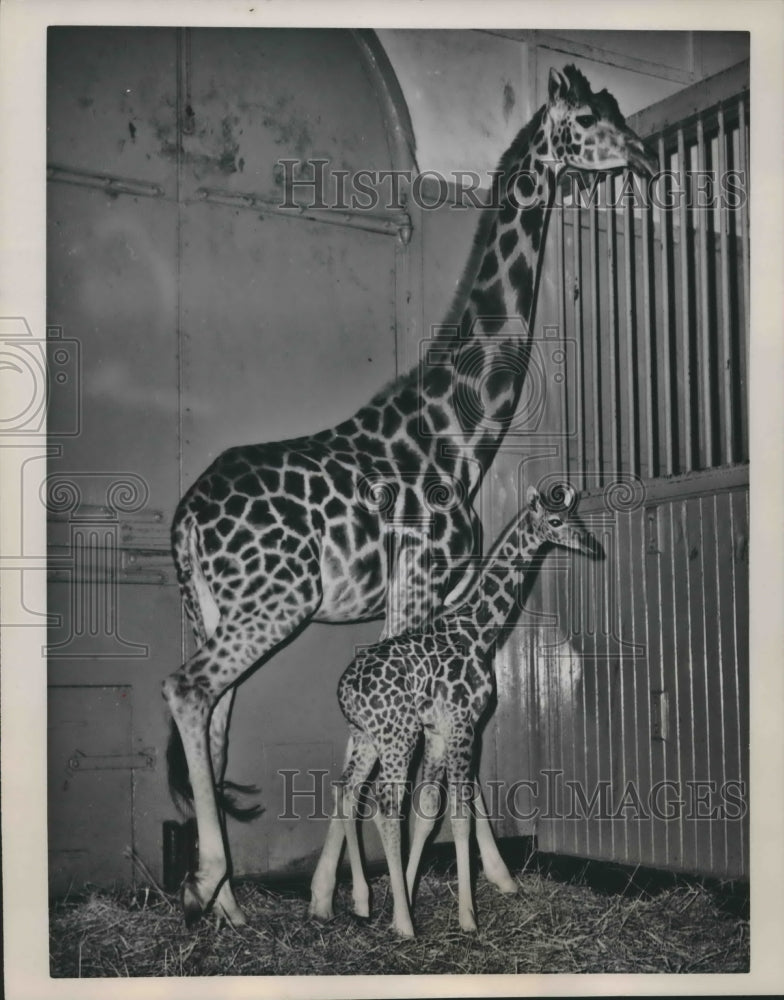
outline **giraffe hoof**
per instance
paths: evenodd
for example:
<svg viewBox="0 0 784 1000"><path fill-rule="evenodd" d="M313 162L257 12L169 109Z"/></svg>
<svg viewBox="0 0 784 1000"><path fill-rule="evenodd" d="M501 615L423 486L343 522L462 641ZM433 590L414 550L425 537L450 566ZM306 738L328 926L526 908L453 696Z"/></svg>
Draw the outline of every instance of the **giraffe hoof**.
<svg viewBox="0 0 784 1000"><path fill-rule="evenodd" d="M311 902L308 909L308 916L319 921L328 921L333 919L334 915L331 903L327 905Z"/></svg>
<svg viewBox="0 0 784 1000"><path fill-rule="evenodd" d="M216 905L214 908L216 925L216 929L226 926L233 930L237 930L247 925L248 922L243 912L238 908L234 911L230 913L226 908Z"/></svg>
<svg viewBox="0 0 784 1000"><path fill-rule="evenodd" d="M190 883L189 879L183 885L181 899L185 925L188 930L194 927L204 915L204 908L198 895Z"/></svg>
<svg viewBox="0 0 784 1000"><path fill-rule="evenodd" d="M350 918L353 923L361 927L369 926L371 922L369 915L360 914L354 911L350 913Z"/></svg>

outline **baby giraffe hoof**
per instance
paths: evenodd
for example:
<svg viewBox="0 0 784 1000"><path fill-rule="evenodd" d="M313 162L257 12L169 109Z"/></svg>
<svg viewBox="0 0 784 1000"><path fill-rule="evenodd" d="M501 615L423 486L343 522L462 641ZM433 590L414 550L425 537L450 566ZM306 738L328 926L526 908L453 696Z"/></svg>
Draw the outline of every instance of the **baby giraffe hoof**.
<svg viewBox="0 0 784 1000"><path fill-rule="evenodd" d="M472 934L477 933L477 925L473 915L467 915L460 918L460 923L461 931L465 933Z"/></svg>
<svg viewBox="0 0 784 1000"><path fill-rule="evenodd" d="M328 921L333 919L334 915L331 903L327 904L311 902L308 909L308 916L319 921Z"/></svg>
<svg viewBox="0 0 784 1000"><path fill-rule="evenodd" d="M519 887L516 881L510 878L508 881L504 880L496 883L498 891L502 894L507 895L513 895L517 894Z"/></svg>
<svg viewBox="0 0 784 1000"><path fill-rule="evenodd" d="M397 936L406 939L413 939L415 936L413 925L409 922L402 922L400 923L393 923L393 928Z"/></svg>

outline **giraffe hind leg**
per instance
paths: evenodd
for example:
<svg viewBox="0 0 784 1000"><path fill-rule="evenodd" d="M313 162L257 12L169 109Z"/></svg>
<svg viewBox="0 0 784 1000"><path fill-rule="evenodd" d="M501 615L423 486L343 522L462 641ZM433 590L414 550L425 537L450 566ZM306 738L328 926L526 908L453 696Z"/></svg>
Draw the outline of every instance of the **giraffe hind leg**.
<svg viewBox="0 0 784 1000"><path fill-rule="evenodd" d="M419 788L418 798L413 802L414 814L414 823L406 872L406 883L410 901L413 905L414 892L418 868L424 846L433 829L438 818L441 795L440 784L445 766L446 745L444 739L438 733L425 728L425 745L422 769L422 778Z"/></svg>
<svg viewBox="0 0 784 1000"><path fill-rule="evenodd" d="M286 635L292 632L312 615L312 608L291 617L285 629L277 621L275 630L261 619L222 622L208 641L184 666L164 680L163 693L182 741L192 791L199 838L199 869L187 877L183 885L182 902L186 925L193 925L214 902L230 873L229 862L213 776L209 730L211 712L223 693L260 659L270 653ZM229 890L222 890L219 914L235 925L241 924L244 919Z"/></svg>
<svg viewBox="0 0 784 1000"><path fill-rule="evenodd" d="M393 927L397 934L403 937L414 937L407 888L402 864L401 841L402 803L405 791L405 784L413 750L413 746L403 752L385 760L382 753L381 770L377 783L377 807L374 813L374 818L380 834L388 866L393 899Z"/></svg>
<svg viewBox="0 0 784 1000"><path fill-rule="evenodd" d="M369 916L369 890L365 878L356 833L356 799L359 788L367 779L377 759L375 748L361 731L351 727L351 734L347 745L344 768L340 781L335 785L334 808L320 857L311 882L311 900L308 915L324 921L333 917L333 898L337 872L344 836L347 841L352 873L352 891L355 914L363 919Z"/></svg>

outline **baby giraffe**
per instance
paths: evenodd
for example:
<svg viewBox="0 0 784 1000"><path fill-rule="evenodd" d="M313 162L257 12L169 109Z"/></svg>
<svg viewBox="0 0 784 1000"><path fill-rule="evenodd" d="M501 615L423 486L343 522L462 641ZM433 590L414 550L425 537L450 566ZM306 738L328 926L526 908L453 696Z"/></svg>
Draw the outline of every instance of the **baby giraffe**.
<svg viewBox="0 0 784 1000"><path fill-rule="evenodd" d="M485 875L504 893L515 893L517 886L498 852L473 768L475 729L493 690L492 652L520 610L519 593L533 558L543 546L556 545L600 556L601 550L580 524L568 521L576 494L566 485L563 506L557 513L546 507L536 488L527 489L527 506L499 537L460 609L439 615L431 631L394 636L365 649L344 672L338 686L339 703L350 729L344 769L336 790L335 810L311 885L310 915L324 919L331 917L336 873L345 834L352 871L354 911L360 917L369 917L369 889L363 873L356 826L358 795L378 759L380 767L375 787L375 818L386 854L394 903L393 927L402 937L414 934L409 906L423 847L436 821L440 799L440 782L446 770L457 861L459 920L462 931L476 931L469 872L470 813L475 814L477 842ZM400 820L407 777L420 732L425 738L422 775L405 878L402 865Z"/></svg>

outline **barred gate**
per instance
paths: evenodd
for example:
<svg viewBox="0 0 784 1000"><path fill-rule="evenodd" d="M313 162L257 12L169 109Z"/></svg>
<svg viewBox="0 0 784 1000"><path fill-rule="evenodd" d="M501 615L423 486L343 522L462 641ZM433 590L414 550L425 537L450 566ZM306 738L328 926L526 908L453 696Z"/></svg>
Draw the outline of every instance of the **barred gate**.
<svg viewBox="0 0 784 1000"><path fill-rule="evenodd" d="M553 216L557 303L550 303L565 338L574 342L559 419L571 431L552 470L583 490L580 511L608 552L604 564L563 556L543 574L533 598L537 614L555 613L571 640L565 644L543 629L519 630L497 662L500 716L495 735L497 772L511 774L511 757L538 779L538 812L534 824L506 818L502 832L536 832L541 850L734 878L748 876L748 438L749 238L748 191L748 61L635 116L628 124L658 152L662 174L646 197L643 184L629 173L584 190L572 186Z"/></svg>

